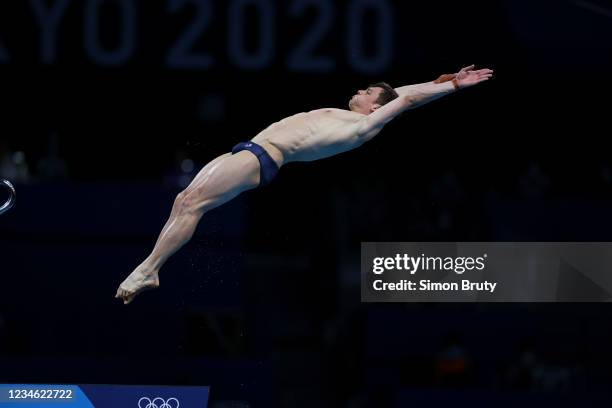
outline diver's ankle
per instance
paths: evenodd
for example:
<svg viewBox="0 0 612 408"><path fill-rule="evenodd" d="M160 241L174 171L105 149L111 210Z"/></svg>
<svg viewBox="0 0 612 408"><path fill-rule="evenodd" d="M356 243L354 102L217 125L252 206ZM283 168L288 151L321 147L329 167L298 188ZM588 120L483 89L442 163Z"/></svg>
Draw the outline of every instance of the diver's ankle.
<svg viewBox="0 0 612 408"><path fill-rule="evenodd" d="M149 257L138 267L144 274L150 275L157 274L161 266L159 263L159 260Z"/></svg>

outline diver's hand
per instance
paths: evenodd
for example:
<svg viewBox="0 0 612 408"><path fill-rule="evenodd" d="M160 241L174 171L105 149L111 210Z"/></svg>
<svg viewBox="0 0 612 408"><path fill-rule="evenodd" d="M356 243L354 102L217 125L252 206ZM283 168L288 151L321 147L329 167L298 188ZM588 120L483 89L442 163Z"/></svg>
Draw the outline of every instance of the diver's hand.
<svg viewBox="0 0 612 408"><path fill-rule="evenodd" d="M474 70L475 65L471 65L461 69L455 76L454 80L460 88L464 88L472 86L482 82L486 81L491 78L493 74L493 70L486 68L484 69Z"/></svg>

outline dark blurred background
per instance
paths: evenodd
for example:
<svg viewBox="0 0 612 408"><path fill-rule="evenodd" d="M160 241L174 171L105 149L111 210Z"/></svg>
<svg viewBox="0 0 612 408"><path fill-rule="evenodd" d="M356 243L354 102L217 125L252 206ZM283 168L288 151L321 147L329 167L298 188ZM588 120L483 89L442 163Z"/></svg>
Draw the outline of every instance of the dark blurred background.
<svg viewBox="0 0 612 408"><path fill-rule="evenodd" d="M31 0L0 3L0 177L15 182L18 205L0 218L0 382L159 384L210 384L213 407L392 407L454 405L489 406L603 406L612 380L610 304L361 304L358 252L363 241L612 241L612 161L609 152L612 57L612 5L602 0L427 2L380 0L179 0L157 1L117 0ZM345 107L356 90L383 79L396 86L430 81L472 63L495 70L495 80L406 113L360 149L318 162L287 164L272 185L249 192L205 216L194 239L162 269L160 290L143 294L128 308L113 298L118 285L150 251L177 195L205 163L288 115L321 107Z"/></svg>

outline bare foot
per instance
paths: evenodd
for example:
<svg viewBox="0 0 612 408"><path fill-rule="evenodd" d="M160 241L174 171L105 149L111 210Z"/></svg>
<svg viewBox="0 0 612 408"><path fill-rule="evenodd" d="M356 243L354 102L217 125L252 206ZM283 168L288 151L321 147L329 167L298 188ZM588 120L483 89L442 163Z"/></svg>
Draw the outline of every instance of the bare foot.
<svg viewBox="0 0 612 408"><path fill-rule="evenodd" d="M136 296L143 291L159 287L159 280L158 271L142 264L141 264L128 276L120 286L115 297L118 298L123 299L125 305L131 303Z"/></svg>

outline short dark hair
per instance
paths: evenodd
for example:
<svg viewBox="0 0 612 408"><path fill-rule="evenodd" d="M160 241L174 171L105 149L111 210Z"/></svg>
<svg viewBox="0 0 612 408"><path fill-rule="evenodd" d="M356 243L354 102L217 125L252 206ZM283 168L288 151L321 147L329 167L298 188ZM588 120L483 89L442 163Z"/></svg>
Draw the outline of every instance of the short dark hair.
<svg viewBox="0 0 612 408"><path fill-rule="evenodd" d="M370 87L378 87L383 89L380 94L376 102L377 104L384 105L399 97L399 95L388 83L384 82L381 82L370 85Z"/></svg>

